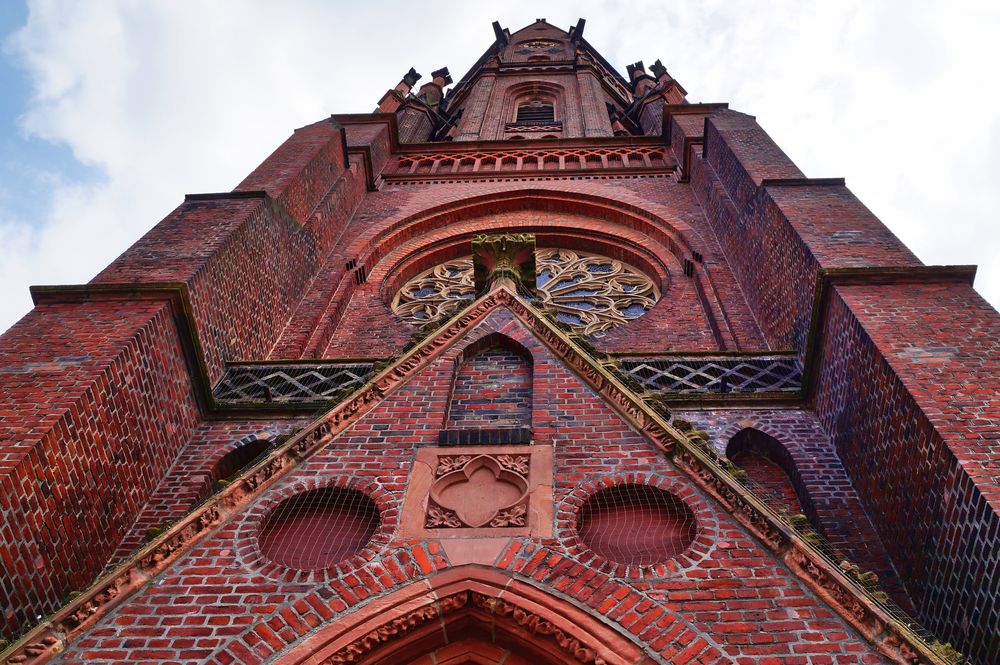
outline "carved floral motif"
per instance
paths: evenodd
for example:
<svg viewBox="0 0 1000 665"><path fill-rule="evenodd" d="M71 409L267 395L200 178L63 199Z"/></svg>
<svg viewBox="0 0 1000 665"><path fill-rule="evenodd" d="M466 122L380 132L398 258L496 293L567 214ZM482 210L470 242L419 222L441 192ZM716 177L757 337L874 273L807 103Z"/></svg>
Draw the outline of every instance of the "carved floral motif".
<svg viewBox="0 0 1000 665"><path fill-rule="evenodd" d="M496 528L509 527L520 527L526 525L527 507L522 503L508 509L502 510L489 522L489 526Z"/></svg>
<svg viewBox="0 0 1000 665"><path fill-rule="evenodd" d="M438 457L435 469L436 480L431 487L425 520L425 528L479 528L487 526L494 528L527 526L528 478L530 455L505 454L501 455L442 455Z"/></svg>
<svg viewBox="0 0 1000 665"><path fill-rule="evenodd" d="M439 456L436 469L436 475L439 476L461 469L473 458L468 455L461 455L457 456Z"/></svg>
<svg viewBox="0 0 1000 665"><path fill-rule="evenodd" d="M462 522L453 511L443 508L430 501L428 508L425 523L426 528L458 528L464 526Z"/></svg>
<svg viewBox="0 0 1000 665"><path fill-rule="evenodd" d="M529 470L530 455L497 455L495 459L501 467L527 478Z"/></svg>

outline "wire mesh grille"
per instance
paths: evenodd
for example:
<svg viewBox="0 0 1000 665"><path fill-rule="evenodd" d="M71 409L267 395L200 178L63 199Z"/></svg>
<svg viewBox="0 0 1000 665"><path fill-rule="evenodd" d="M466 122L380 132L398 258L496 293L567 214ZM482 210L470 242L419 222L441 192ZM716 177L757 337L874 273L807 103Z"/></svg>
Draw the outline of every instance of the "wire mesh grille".
<svg viewBox="0 0 1000 665"><path fill-rule="evenodd" d="M733 359L677 358L628 358L621 361L623 370L651 389L683 393L730 392L743 393L766 392L794 392L800 390L802 383L802 371L797 359L790 357L756 357Z"/></svg>
<svg viewBox="0 0 1000 665"><path fill-rule="evenodd" d="M363 385L371 373L374 366L370 363L352 363L347 364L299 365L262 365L229 367L214 389L216 399L223 402L248 403L319 401L332 398L338 392L348 388L357 388Z"/></svg>
<svg viewBox="0 0 1000 665"><path fill-rule="evenodd" d="M651 565L665 561L683 552L694 540L697 525L694 515L680 499L667 491L645 485L623 484L599 490L589 497L580 509L576 527L581 539L592 551L605 558L626 565Z"/></svg>
<svg viewBox="0 0 1000 665"><path fill-rule="evenodd" d="M380 524L379 511L371 498L356 490L341 488L324 488L303 492L283 501L266 517L259 533L259 545L262 553L275 563L299 570L316 570L326 568L359 552L368 543Z"/></svg>

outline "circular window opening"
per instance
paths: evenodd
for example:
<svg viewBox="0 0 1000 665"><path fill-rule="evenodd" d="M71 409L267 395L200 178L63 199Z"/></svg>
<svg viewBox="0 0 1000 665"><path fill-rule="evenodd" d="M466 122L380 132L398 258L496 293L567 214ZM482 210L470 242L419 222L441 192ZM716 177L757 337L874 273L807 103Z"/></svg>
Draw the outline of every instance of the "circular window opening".
<svg viewBox="0 0 1000 665"><path fill-rule="evenodd" d="M559 321L585 334L601 333L613 327L625 324L645 314L660 298L659 289L653 280L639 269L615 259L598 254L558 248L538 248L536 252L536 280L537 294L546 306L554 310ZM418 326L450 316L469 304L475 297L473 262L471 255L438 265L411 278L395 295L391 304L393 311L403 319Z"/></svg>
<svg viewBox="0 0 1000 665"><path fill-rule="evenodd" d="M379 511L372 499L359 491L341 488L324 488L300 493L282 502L265 517L259 536L259 543L262 553L275 563L299 570L316 570L326 568L359 552L369 542L380 523Z"/></svg>
<svg viewBox="0 0 1000 665"><path fill-rule="evenodd" d="M603 489L590 496L580 509L577 526L581 540L593 551L604 558L627 565L650 565L662 562L681 554L692 542L696 533L696 520L693 514L679 498L669 492L645 485L626 484Z"/></svg>

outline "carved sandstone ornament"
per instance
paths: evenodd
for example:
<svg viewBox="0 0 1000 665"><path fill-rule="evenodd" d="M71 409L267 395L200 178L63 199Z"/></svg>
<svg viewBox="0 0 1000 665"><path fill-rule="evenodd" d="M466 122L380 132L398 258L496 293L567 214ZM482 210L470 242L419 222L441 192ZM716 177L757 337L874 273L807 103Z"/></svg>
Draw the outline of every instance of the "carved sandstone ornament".
<svg viewBox="0 0 1000 665"><path fill-rule="evenodd" d="M342 648L336 653L321 661L322 665L347 665L360 662L378 648L403 637L427 624L472 606L476 607L498 619L511 622L536 637L549 641L566 655L566 662L587 665L607 665L607 661L598 655L597 651L564 631L547 619L512 603L475 592L463 592L442 599L434 605L421 608L401 617L394 619Z"/></svg>
<svg viewBox="0 0 1000 665"><path fill-rule="evenodd" d="M554 248L536 249L535 262L537 294L545 306L554 310L559 321L586 335L599 333L628 322L646 313L661 297L655 282L637 268L602 255ZM421 273L407 282L397 293L392 302L392 310L403 319L416 325L421 325L450 316L471 302L475 295L475 284L472 257L464 257L441 264Z"/></svg>
<svg viewBox="0 0 1000 665"><path fill-rule="evenodd" d="M426 528L442 528L521 527L526 525L529 484L526 477L529 459L528 455L475 456L439 456L437 466L437 479L431 487L425 523Z"/></svg>

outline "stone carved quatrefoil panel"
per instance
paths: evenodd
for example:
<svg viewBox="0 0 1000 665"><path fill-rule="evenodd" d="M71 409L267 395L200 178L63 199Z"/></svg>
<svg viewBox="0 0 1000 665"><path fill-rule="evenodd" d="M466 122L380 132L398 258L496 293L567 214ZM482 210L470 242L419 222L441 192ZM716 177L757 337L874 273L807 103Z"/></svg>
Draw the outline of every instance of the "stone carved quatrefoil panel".
<svg viewBox="0 0 1000 665"><path fill-rule="evenodd" d="M407 490L400 530L401 537L488 537L498 535L552 535L552 501L551 494L552 454L549 446L471 446L467 447L422 448L417 451L414 467Z"/></svg>
<svg viewBox="0 0 1000 665"><path fill-rule="evenodd" d="M496 528L525 526L527 521L529 486L528 479L530 455L463 455L457 456L449 455L438 458L435 483L431 487L425 526L429 528L492 527Z"/></svg>

